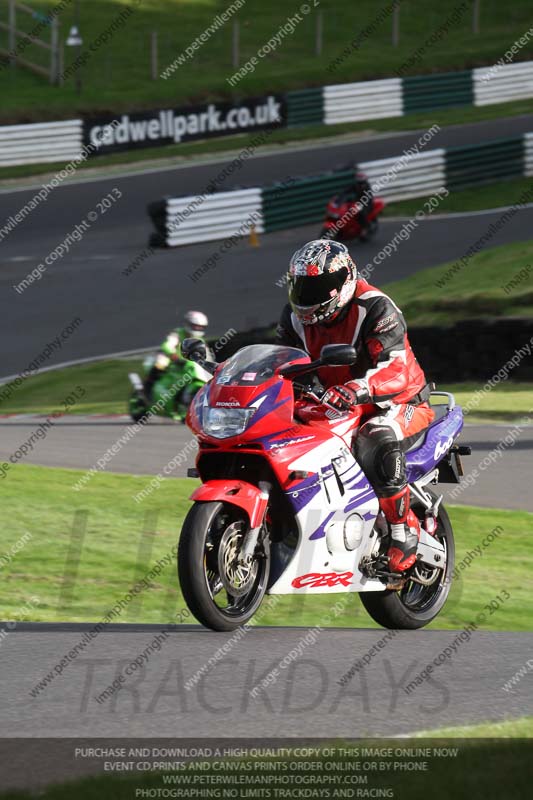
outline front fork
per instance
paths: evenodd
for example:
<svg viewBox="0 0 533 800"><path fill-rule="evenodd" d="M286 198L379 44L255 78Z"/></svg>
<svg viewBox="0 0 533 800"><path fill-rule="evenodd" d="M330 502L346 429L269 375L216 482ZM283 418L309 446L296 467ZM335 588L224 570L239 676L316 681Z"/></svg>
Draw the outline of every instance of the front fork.
<svg viewBox="0 0 533 800"><path fill-rule="evenodd" d="M264 528L266 512L265 506L265 513L260 524L250 528L245 537L237 557L238 562L246 566L250 565L253 560L255 552L261 532ZM269 498L272 487L267 481L260 481L258 485L263 497Z"/></svg>

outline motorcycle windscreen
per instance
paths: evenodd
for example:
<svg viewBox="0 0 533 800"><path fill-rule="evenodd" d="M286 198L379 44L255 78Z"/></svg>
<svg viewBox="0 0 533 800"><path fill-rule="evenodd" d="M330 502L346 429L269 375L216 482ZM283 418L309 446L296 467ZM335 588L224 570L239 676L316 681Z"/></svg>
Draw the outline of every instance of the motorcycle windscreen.
<svg viewBox="0 0 533 800"><path fill-rule="evenodd" d="M239 386L258 386L272 378L278 368L285 364L296 361L301 362L309 362L309 356L302 350L290 347L273 345L251 345L241 349L226 362L214 380L217 385Z"/></svg>

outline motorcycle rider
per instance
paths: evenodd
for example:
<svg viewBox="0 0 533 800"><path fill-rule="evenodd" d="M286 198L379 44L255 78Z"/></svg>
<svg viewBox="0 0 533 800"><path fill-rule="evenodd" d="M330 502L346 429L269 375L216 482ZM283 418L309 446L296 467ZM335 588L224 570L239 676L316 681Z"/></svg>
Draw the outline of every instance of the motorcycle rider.
<svg viewBox="0 0 533 800"><path fill-rule="evenodd" d="M361 227L363 238L368 226L368 215L372 209L373 199L373 192L367 177L357 166L355 166L353 183L345 193L344 197L349 203L359 203L358 221Z"/></svg>
<svg viewBox="0 0 533 800"><path fill-rule="evenodd" d="M208 325L208 318L202 311L190 310L185 313L183 320L183 326L172 330L159 349L153 365L144 382L144 391L147 399L151 401L151 393L154 385L171 363L178 363L184 361L181 351L181 343L187 338L194 338L204 340Z"/></svg>
<svg viewBox="0 0 533 800"><path fill-rule="evenodd" d="M278 343L304 349L314 361L325 344L352 344L358 354L353 366L319 368L318 377L327 390L323 400L341 412L348 411L356 404L366 405L364 421L355 440L354 454L376 493L389 528L390 542L388 550L389 568L392 573L402 573L415 563L420 526L417 517L410 509L409 489L406 477L405 451L412 442L433 420L435 414L428 404L430 388L409 343L405 322L401 312L387 295L358 276L356 267L345 245L331 240L315 240L307 243L292 255L288 273L289 302L283 310L277 332Z"/></svg>

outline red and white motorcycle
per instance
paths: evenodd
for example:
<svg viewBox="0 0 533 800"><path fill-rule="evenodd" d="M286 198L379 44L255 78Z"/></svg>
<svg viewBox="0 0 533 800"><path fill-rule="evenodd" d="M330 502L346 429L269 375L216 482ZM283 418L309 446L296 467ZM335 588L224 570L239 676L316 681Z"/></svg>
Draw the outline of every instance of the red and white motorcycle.
<svg viewBox="0 0 533 800"><path fill-rule="evenodd" d="M388 572L388 531L375 493L352 454L352 443L365 412L365 405L343 414L321 403L320 394L304 383L318 367L352 364L356 356L353 346L328 344L314 363L302 349L271 345L246 346L221 365L206 365L202 343L187 339L183 346L214 373L214 378L196 394L186 420L200 442L196 465L189 476L201 478L203 484L192 493L193 504L184 522L178 549L178 571L183 594L190 611L203 624L215 630L232 630L249 620L258 609L265 594L333 594L341 592L360 592L363 604L375 621L389 628L418 628L432 621L447 601L454 564L453 530L441 500L427 486L438 481L458 481L461 470L459 455L470 451L454 444L463 426L462 412L449 394L445 404L436 405L436 419L406 455L414 510L422 521L417 562L403 577Z"/></svg>

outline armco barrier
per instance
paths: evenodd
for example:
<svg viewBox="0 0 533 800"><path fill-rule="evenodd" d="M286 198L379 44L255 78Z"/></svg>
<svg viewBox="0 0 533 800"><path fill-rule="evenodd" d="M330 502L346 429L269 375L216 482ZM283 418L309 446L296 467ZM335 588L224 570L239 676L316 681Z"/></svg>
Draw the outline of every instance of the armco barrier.
<svg viewBox="0 0 533 800"><path fill-rule="evenodd" d="M524 139L524 161L525 165L524 174L529 177L533 176L533 133L526 133Z"/></svg>
<svg viewBox="0 0 533 800"><path fill-rule="evenodd" d="M402 78L391 79L335 85L324 87L324 122L329 125L348 122L383 118L400 117L404 115L402 95Z"/></svg>
<svg viewBox="0 0 533 800"><path fill-rule="evenodd" d="M495 140L480 144L451 148L446 151L446 185L451 190L463 188L480 183L521 176L525 174L524 151L524 136Z"/></svg>
<svg viewBox="0 0 533 800"><path fill-rule="evenodd" d="M326 204L330 197L341 191L350 184L353 174L353 170L342 170L321 175L303 178L298 180L280 192L276 185L271 186L263 189L263 212L266 232L294 227L319 221L323 218Z"/></svg>
<svg viewBox="0 0 533 800"><path fill-rule="evenodd" d="M258 188L171 199L167 200L167 237L166 242L168 246L178 246L192 243L224 239L234 236L242 236L250 232L253 225L258 233L264 232L262 205L262 190Z"/></svg>
<svg viewBox="0 0 533 800"><path fill-rule="evenodd" d="M495 104L533 97L533 61L479 68L473 70L474 104L480 106Z"/></svg>
<svg viewBox="0 0 533 800"><path fill-rule="evenodd" d="M374 192L389 201L413 198L431 195L446 185L445 162L445 149L436 149L408 157L403 156L375 161L361 163L360 167L367 175Z"/></svg>
<svg viewBox="0 0 533 800"><path fill-rule="evenodd" d="M324 118L323 99L323 92L322 88L316 88L299 91L294 91L286 93L287 115L287 125L290 127L301 125L322 124Z"/></svg>
<svg viewBox="0 0 533 800"><path fill-rule="evenodd" d="M82 120L70 120L58 122L7 126L0 127L0 166L11 166L40 163L68 162L79 156L82 148Z"/></svg>
<svg viewBox="0 0 533 800"><path fill-rule="evenodd" d="M266 232L317 222L323 219L327 201L334 195L349 186L353 177L353 170L342 170L301 179L281 192L275 186L263 188L263 210ZM401 157L361 163L360 167L367 175L374 192L390 201L430 195L445 186L445 150L439 149L412 156L403 161Z"/></svg>
<svg viewBox="0 0 533 800"><path fill-rule="evenodd" d="M471 70L458 72L421 76L411 76L403 79L403 101L405 114L441 108L473 105L473 87Z"/></svg>
<svg viewBox="0 0 533 800"><path fill-rule="evenodd" d="M450 107L479 106L501 103L533 97L533 61L481 67L473 70L333 85L289 92L276 98L275 104L286 107L286 124L290 127L305 125L335 124L404 116L411 113ZM89 132L111 122L112 116L98 122L89 116L85 122L78 120L30 125L0 127L0 167L21 164L65 162L75 157L82 146L81 126L87 124ZM167 110L153 116L155 112L143 112L120 115L129 120L128 135L124 141L113 143L113 151L127 150L133 147L175 143L173 128L174 112ZM180 115L184 120L189 112L198 119L199 107L180 108ZM235 130L229 126L222 130L215 125L214 135L220 136L231 135ZM101 147L90 155L105 155L106 148ZM158 134L152 140L151 127ZM255 131L266 127L256 124ZM201 132L202 138L209 138L207 133ZM245 107L253 98L240 104ZM141 143L139 132L144 132ZM211 111L211 103L205 107Z"/></svg>
<svg viewBox="0 0 533 800"><path fill-rule="evenodd" d="M327 200L352 184L353 169L344 169L294 180L290 185L275 184L267 187L227 192L199 197L184 197L166 201L166 245L173 246L226 238L233 235L246 235L254 222L257 233L270 232L320 222L324 217ZM431 196L445 189L455 190L485 182L533 174L533 133L522 136L495 140L479 144L446 149L435 149L413 155L403 154L393 158L359 163L360 167L367 175L374 192L389 201ZM162 207L158 217L151 214L156 227L164 212Z"/></svg>

